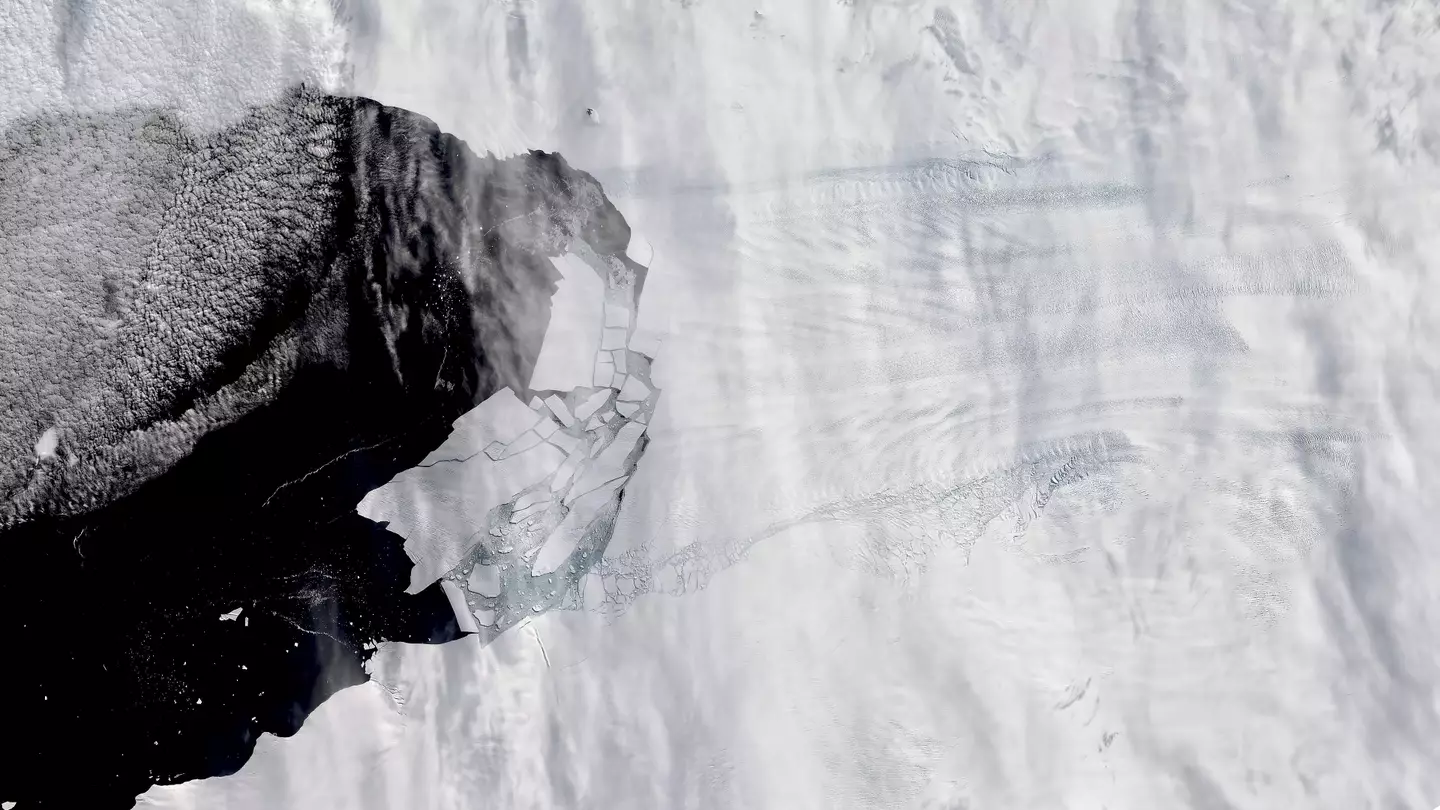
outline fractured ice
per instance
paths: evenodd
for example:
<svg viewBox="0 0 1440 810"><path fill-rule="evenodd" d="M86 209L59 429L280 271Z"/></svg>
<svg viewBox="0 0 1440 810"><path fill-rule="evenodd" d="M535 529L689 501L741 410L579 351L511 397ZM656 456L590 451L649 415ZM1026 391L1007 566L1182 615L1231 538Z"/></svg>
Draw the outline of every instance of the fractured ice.
<svg viewBox="0 0 1440 810"><path fill-rule="evenodd" d="M463 631L491 638L525 617L553 609L594 607L606 601L603 586L589 572L610 542L624 490L644 450L647 417L659 395L648 375L654 357L626 347L638 317L636 294L646 270L632 261L597 254L581 242L554 263L564 275L536 371L526 391L502 390L455 422L455 432L419 467L407 471L367 496L360 509L362 516L389 523L388 529L406 538L406 551L415 562L411 587L417 590L439 579ZM588 580L591 594L583 595L581 583Z"/></svg>

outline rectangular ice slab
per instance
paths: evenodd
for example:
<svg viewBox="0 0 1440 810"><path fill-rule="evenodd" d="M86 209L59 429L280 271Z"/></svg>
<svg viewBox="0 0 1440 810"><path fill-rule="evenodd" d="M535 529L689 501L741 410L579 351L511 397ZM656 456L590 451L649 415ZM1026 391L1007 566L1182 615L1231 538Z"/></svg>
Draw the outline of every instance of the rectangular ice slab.
<svg viewBox="0 0 1440 810"><path fill-rule="evenodd" d="M648 386L634 375L628 377L618 396L619 400L632 401L643 401L648 398L651 392Z"/></svg>
<svg viewBox="0 0 1440 810"><path fill-rule="evenodd" d="M479 633L479 627L467 604L462 591L453 581L446 579L441 582L441 586L454 613L460 630L466 633Z"/></svg>
<svg viewBox="0 0 1440 810"><path fill-rule="evenodd" d="M607 350L620 349L625 346L626 338L626 330L622 328L605 328L601 348Z"/></svg>
<svg viewBox="0 0 1440 810"><path fill-rule="evenodd" d="M467 589L478 595L486 597L498 597L502 590L502 585L499 570L493 565L476 564L473 568L467 582Z"/></svg>
<svg viewBox="0 0 1440 810"><path fill-rule="evenodd" d="M575 417L571 414L570 410L565 403L558 395L553 394L545 399L545 403L552 413L567 427L572 427L575 423Z"/></svg>
<svg viewBox="0 0 1440 810"><path fill-rule="evenodd" d="M608 402L613 393L610 389L603 389L591 395L575 409L575 415L578 420L587 420Z"/></svg>
<svg viewBox="0 0 1440 810"><path fill-rule="evenodd" d="M606 305L605 310L605 326L608 328L628 328L630 321L630 311L625 308L613 305Z"/></svg>
<svg viewBox="0 0 1440 810"><path fill-rule="evenodd" d="M587 456L583 447L570 453L564 461L552 480L551 488L553 492L562 492Z"/></svg>

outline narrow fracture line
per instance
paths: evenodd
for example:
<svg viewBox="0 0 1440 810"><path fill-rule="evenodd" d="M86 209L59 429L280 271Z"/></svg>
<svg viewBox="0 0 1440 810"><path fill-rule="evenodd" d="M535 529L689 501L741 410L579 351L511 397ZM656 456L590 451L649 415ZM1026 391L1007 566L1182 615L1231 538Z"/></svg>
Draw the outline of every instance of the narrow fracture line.
<svg viewBox="0 0 1440 810"><path fill-rule="evenodd" d="M536 640L542 654L542 657L546 665L547 670L551 668L551 664L548 655L538 632L532 623L529 627Z"/></svg>
<svg viewBox="0 0 1440 810"><path fill-rule="evenodd" d="M275 497L283 490L296 484L302 483L310 477L320 472L329 466L353 454L378 447L388 443L393 440L388 438L379 442L347 451L305 474L299 478L284 483L277 487L266 500L262 503L261 508L266 508Z"/></svg>
<svg viewBox="0 0 1440 810"><path fill-rule="evenodd" d="M449 463L465 463L479 455L482 451L478 451L462 458L452 458L440 459L430 463L416 465L416 468L427 468L436 466L440 464Z"/></svg>
<svg viewBox="0 0 1440 810"><path fill-rule="evenodd" d="M302 626L297 622L287 616L275 611L265 611L271 615L284 621L300 631L314 635L324 636L330 638L337 643L345 646L346 642L328 633L321 631L308 629Z"/></svg>

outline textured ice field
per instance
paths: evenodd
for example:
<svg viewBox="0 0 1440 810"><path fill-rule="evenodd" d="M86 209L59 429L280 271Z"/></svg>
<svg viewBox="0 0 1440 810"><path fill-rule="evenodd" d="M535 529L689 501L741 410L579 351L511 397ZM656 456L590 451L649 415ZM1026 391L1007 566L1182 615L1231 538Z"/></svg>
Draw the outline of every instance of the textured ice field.
<svg viewBox="0 0 1440 810"><path fill-rule="evenodd" d="M638 316L661 339L652 378L663 393L606 558L588 584L617 598L536 617L490 642L382 649L374 683L337 694L292 739L265 738L239 775L150 791L141 806L180 808L1076 808L1429 808L1440 802L1440 551L1433 539L1438 464L1435 282L1440 46L1434 7L1396 2L937 3L933 2L418 2L352 3L336 21L324 5L235 3L179 11L98 11L65 76L45 74L41 45L6 44L6 71L42 77L14 109L66 96L96 105L154 98L183 102L200 119L304 76L422 112L479 150L553 149L595 176L653 254ZM39 3L34 26L66 24Z"/></svg>

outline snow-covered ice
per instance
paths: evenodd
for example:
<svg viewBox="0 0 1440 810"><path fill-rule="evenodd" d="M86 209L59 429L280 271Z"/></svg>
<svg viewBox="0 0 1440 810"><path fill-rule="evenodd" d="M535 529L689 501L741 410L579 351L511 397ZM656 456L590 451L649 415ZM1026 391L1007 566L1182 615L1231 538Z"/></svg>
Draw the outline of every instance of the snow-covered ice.
<svg viewBox="0 0 1440 810"><path fill-rule="evenodd" d="M574 255L568 253L552 261L563 276L552 299L551 317L531 381L531 387L537 390L566 390L589 385L604 326L604 282L591 267Z"/></svg>
<svg viewBox="0 0 1440 810"><path fill-rule="evenodd" d="M406 700L401 709L375 684L347 691L321 706L292 741L265 738L239 775L150 792L145 802L166 807L552 806L769 808L924 807L1433 807L1438 803L1440 548L1430 541L1440 464L1433 257L1440 255L1440 92L1433 10L1417 3L1013 4L807 0L757 7L713 2L490 4L391 3L353 47L356 91L424 112L483 150L555 149L599 178L635 231L629 254L652 261L629 348L659 358L647 379L662 391L614 526L618 542L586 576L572 606L461 644L382 648L375 677ZM613 384L614 361L596 361L605 325L596 299L582 368L550 391ZM584 108L604 109L604 124L585 124Z"/></svg>
<svg viewBox="0 0 1440 810"><path fill-rule="evenodd" d="M416 467L399 474L386 485L368 494L356 510L364 517L389 524L388 529L406 539L406 552L417 562L411 574L410 593L418 592L455 566L478 541L491 511L534 483L544 480L562 464L565 453L542 441L529 427L539 420L509 389L502 389L457 421L448 440ZM506 447L497 460L481 452L496 441Z"/></svg>

